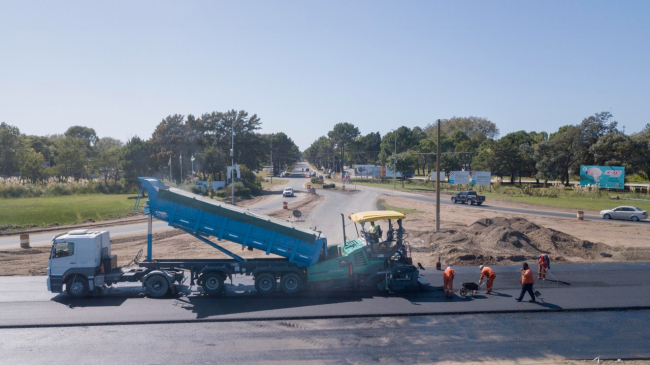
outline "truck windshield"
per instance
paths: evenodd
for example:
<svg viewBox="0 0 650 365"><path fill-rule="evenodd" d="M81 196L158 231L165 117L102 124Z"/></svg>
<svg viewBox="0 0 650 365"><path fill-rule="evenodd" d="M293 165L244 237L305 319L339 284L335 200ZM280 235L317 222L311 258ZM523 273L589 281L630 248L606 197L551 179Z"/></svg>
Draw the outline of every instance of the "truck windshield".
<svg viewBox="0 0 650 365"><path fill-rule="evenodd" d="M66 257L74 255L74 243L68 242L54 242L51 254L51 258L57 258Z"/></svg>

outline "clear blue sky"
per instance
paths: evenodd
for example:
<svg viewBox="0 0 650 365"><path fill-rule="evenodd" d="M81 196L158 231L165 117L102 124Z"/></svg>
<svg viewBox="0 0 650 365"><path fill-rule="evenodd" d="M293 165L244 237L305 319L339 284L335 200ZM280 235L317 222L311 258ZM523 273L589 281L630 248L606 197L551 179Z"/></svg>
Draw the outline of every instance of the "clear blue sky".
<svg viewBox="0 0 650 365"><path fill-rule="evenodd" d="M0 6L0 121L19 127L23 133L40 135L61 133L74 124L95 128L99 136L126 140L135 135L148 139L158 123L167 115L242 109L261 116L264 133L285 131L303 150L339 122L355 123L363 134L379 131L382 135L400 125L424 127L436 119L470 115L489 118L499 126L502 135L517 130L553 132L562 125L579 123L584 117L609 110L628 133L640 131L650 120L650 1L446 1L369 1L75 1L1 1Z"/></svg>

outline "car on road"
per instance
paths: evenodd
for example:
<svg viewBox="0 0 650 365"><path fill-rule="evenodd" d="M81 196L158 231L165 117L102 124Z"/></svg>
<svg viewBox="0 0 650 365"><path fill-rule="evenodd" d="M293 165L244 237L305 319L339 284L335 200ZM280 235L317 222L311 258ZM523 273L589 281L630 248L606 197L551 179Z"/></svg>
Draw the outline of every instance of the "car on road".
<svg viewBox="0 0 650 365"><path fill-rule="evenodd" d="M292 197L294 196L294 192L292 188L288 187L289 188L285 188L283 192L283 197Z"/></svg>
<svg viewBox="0 0 650 365"><path fill-rule="evenodd" d="M474 191L462 191L458 193L451 196L451 200L454 204L457 203L464 203L472 205L476 204L480 206L485 200L485 196L479 195Z"/></svg>
<svg viewBox="0 0 650 365"><path fill-rule="evenodd" d="M617 219L637 221L648 219L648 212L637 207L631 206L620 206L612 209L600 211L600 216L604 219Z"/></svg>

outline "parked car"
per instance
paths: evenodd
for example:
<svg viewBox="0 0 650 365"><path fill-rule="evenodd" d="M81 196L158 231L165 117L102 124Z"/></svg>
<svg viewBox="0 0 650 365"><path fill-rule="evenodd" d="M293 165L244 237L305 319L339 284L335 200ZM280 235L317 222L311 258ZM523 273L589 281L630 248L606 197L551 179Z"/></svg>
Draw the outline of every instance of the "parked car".
<svg viewBox="0 0 650 365"><path fill-rule="evenodd" d="M451 201L454 203L467 203L471 205L476 204L480 206L485 200L485 196L477 195L476 191L462 191L458 193L451 196Z"/></svg>
<svg viewBox="0 0 650 365"><path fill-rule="evenodd" d="M283 192L283 197L292 197L294 196L294 192L292 188L288 187L289 188L285 188Z"/></svg>
<svg viewBox="0 0 650 365"><path fill-rule="evenodd" d="M604 219L617 219L630 220L635 221L644 220L648 218L648 213L640 208L632 206L620 206L612 209L600 211L600 216Z"/></svg>

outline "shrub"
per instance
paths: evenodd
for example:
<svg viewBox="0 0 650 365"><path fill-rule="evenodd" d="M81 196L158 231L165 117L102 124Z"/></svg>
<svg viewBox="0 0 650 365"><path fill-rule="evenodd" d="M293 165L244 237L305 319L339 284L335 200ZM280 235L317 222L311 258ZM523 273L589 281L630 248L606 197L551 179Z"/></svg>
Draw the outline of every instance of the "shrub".
<svg viewBox="0 0 650 365"><path fill-rule="evenodd" d="M190 192L195 193L193 194L203 195L203 190L198 186L194 186L190 187Z"/></svg>
<svg viewBox="0 0 650 365"><path fill-rule="evenodd" d="M310 180L312 184L319 184L323 182L317 177L315 176L310 179Z"/></svg>
<svg viewBox="0 0 650 365"><path fill-rule="evenodd" d="M241 188L235 191L235 196L250 197L251 195L251 189L247 188Z"/></svg>
<svg viewBox="0 0 650 365"><path fill-rule="evenodd" d="M228 196L228 192L224 189L220 189L222 190L217 191L215 195L218 197L223 198L227 197ZM213 197L212 192L215 190L211 190L211 197Z"/></svg>

